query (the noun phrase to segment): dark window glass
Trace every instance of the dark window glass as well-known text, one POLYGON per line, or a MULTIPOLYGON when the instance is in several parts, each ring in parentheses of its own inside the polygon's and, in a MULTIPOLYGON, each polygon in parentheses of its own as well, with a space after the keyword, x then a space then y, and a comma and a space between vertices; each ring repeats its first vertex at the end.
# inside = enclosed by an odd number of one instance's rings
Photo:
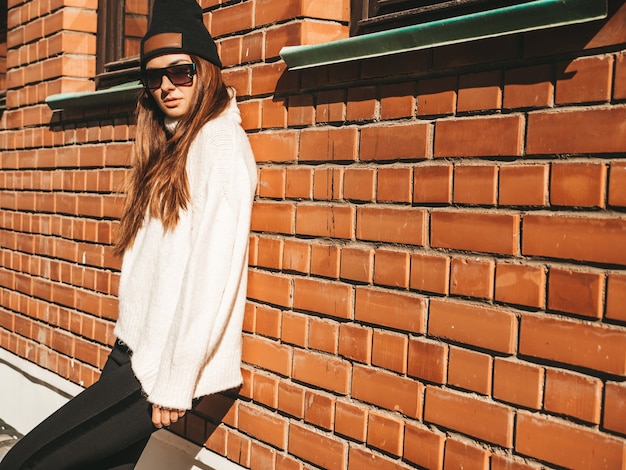
POLYGON ((519 4, 536 0, 351 0, 351 35, 358 35, 437 20, 519 4))

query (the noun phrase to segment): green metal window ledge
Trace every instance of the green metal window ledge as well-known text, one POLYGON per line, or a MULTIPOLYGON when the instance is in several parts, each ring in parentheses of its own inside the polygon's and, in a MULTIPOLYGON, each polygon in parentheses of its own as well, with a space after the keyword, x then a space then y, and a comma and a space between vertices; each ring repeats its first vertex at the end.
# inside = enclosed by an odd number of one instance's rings
POLYGON ((411 51, 522 32, 590 21, 605 18, 608 12, 607 0, 537 0, 521 4, 420 24, 358 36, 319 45, 299 46, 288 46, 281 49, 280 54, 290 70, 295 70, 411 51))
POLYGON ((91 92, 84 92, 64 93, 51 95, 46 98, 46 104, 53 110, 58 110, 74 108, 83 108, 95 106, 115 105, 119 104, 136 102, 137 98, 144 86, 138 80, 133 82, 125 83, 105 89, 91 92))

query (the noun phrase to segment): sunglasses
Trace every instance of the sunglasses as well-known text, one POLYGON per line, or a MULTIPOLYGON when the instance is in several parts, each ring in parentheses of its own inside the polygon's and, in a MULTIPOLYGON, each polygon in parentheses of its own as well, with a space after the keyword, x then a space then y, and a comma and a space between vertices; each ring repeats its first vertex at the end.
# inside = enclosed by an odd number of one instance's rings
POLYGON ((176 86, 183 86, 190 85, 193 81, 193 77, 196 73, 196 66, 195 62, 190 64, 186 64, 174 65, 169 67, 153 69, 147 69, 142 72, 141 80, 144 86, 149 89, 157 89, 161 87, 163 75, 165 75, 172 84, 176 86))

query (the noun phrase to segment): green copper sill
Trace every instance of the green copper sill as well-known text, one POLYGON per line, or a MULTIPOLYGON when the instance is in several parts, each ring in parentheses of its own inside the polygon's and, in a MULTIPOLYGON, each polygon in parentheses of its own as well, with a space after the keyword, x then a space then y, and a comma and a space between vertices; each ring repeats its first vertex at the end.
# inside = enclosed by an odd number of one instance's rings
POLYGON ((360 59, 370 58, 446 45, 528 31, 591 21, 606 18, 608 13, 607 0, 538 0, 477 13, 358 36, 318 45, 300 46, 288 46, 281 49, 280 54, 290 70, 302 69, 316 66, 335 64, 360 59))
POLYGON ((133 81, 102 90, 86 92, 64 93, 51 95, 46 98, 46 104, 53 110, 102 106, 136 102, 138 96, 144 86, 138 81, 133 81))

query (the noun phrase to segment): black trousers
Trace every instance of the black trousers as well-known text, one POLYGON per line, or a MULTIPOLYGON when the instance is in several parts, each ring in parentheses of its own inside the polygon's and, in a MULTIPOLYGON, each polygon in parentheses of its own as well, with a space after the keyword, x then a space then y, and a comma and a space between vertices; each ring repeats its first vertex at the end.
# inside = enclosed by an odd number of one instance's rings
POLYGON ((109 356, 98 381, 75 397, 41 423, 19 441, 0 462, 0 470, 128 470, 133 469, 155 428, 151 421, 151 406, 144 396, 140 385, 130 368, 130 351, 122 344, 117 341, 109 356))

